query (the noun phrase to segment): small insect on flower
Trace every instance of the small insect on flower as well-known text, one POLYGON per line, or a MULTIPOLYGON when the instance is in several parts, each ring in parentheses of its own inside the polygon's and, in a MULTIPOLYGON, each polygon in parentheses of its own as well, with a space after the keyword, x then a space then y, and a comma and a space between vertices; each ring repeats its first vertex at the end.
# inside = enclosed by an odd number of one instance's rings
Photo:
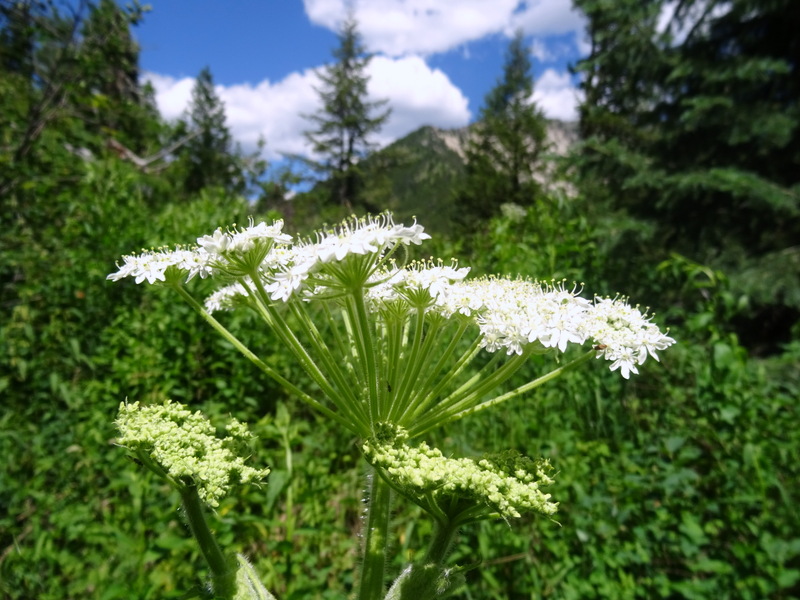
POLYGON ((599 351, 601 351, 606 349, 609 347, 605 344, 598 344, 594 346, 594 350, 599 351))

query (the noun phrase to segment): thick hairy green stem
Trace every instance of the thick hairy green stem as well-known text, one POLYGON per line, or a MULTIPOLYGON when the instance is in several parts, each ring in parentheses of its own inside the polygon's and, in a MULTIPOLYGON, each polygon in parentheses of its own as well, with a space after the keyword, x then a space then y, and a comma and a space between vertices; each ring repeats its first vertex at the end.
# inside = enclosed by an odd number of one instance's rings
POLYGON ((384 584, 391 503, 391 490, 388 484, 377 474, 372 475, 366 527, 364 551, 358 600, 378 600, 382 599, 386 590, 384 584))
POLYGON ((181 489, 180 493, 184 509, 190 530, 196 540, 205 559, 211 571, 211 579, 214 596, 223 600, 234 599, 237 589, 236 581, 237 565, 235 557, 228 557, 223 553, 208 526, 202 502, 194 485, 190 485, 181 489))
POLYGON ((433 537, 425 558, 425 563, 434 563, 438 565, 443 565, 458 527, 451 523, 443 523, 436 521, 434 525, 433 537))

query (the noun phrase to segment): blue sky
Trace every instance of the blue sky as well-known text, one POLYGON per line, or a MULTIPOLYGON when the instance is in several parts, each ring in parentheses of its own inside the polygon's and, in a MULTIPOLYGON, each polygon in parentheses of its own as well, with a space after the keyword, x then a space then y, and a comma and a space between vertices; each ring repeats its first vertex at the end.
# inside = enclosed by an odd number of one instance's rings
POLYGON ((536 88, 534 99, 550 118, 574 119, 578 98, 574 80, 566 69, 587 51, 582 17, 571 8, 571 0, 236 0, 227 2, 220 0, 151 0, 152 9, 134 32, 141 47, 141 67, 155 88, 158 106, 166 118, 178 118, 187 107, 195 75, 205 66, 210 67, 234 137, 250 150, 261 136, 267 140, 267 157, 275 159, 283 153, 308 153, 302 133, 310 125, 300 115, 317 112, 318 105, 316 70, 332 60, 331 52, 337 43, 336 33, 350 6, 354 12, 364 44, 374 55, 369 67, 369 94, 375 99, 387 99, 393 111, 391 118, 374 140, 382 146, 426 124, 448 129, 464 126, 474 120, 485 95, 500 77, 509 37, 518 27, 524 31, 533 60, 536 88))

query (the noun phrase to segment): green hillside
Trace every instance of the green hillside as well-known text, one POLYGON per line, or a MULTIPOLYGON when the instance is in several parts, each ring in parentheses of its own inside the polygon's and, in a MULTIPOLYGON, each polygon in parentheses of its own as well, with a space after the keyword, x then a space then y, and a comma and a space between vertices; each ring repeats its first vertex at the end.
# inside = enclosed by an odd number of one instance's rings
POLYGON ((433 228, 446 230, 456 208, 453 204, 453 192, 464 173, 463 155, 457 150, 467 137, 467 129, 445 131, 428 126, 415 131, 371 156, 364 165, 367 173, 368 186, 365 196, 372 210, 391 210, 401 222, 415 216, 423 222, 432 224, 433 228))
MULTIPOLYGON (((469 138, 471 127, 447 130, 425 125, 370 156, 365 162, 367 208, 374 212, 391 210, 399 221, 406 221, 415 216, 430 229, 438 233, 450 233, 458 208, 454 203, 454 193, 462 182, 465 171, 464 147, 469 138)), ((548 128, 548 139, 551 151, 540 170, 542 178, 549 183, 552 178, 549 167, 552 159, 567 153, 577 139, 576 124, 551 121, 548 128)))
MULTIPOLYGON (((441 129, 430 126, 423 126, 368 156, 360 166, 364 175, 365 186, 362 205, 350 207, 333 206, 327 199, 324 182, 317 184, 308 192, 297 194, 288 202, 269 206, 280 211, 289 223, 299 226, 317 226, 323 222, 335 222, 354 211, 375 213, 391 211, 398 222, 406 222, 416 218, 430 231, 440 234, 452 234, 459 209, 456 198, 459 187, 464 184, 466 169, 466 157, 465 148, 473 130, 473 126, 456 129, 441 129)), ((548 124, 548 151, 536 171, 536 176, 548 188, 563 187, 564 182, 556 179, 555 162, 569 153, 578 139, 577 123, 550 120, 548 124)))

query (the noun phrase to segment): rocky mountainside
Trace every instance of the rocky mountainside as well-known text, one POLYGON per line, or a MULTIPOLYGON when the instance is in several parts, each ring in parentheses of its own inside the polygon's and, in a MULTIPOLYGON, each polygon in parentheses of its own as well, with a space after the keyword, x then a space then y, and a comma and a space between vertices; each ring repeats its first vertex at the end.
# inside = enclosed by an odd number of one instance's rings
MULTIPOLYGON (((577 122, 568 122, 556 120, 549 120, 548 125, 547 136, 551 153, 560 156, 566 155, 571 148, 578 140, 577 122)), ((421 131, 429 131, 431 136, 439 138, 448 148, 459 155, 463 160, 465 156, 464 147, 471 134, 472 126, 463 128, 447 130, 430 127, 424 127, 406 137, 409 137, 421 131)), ((404 138, 395 143, 403 142, 404 138)))
MULTIPOLYGON (((448 229, 444 224, 451 222, 458 208, 454 203, 452 195, 464 173, 465 167, 465 148, 472 131, 471 127, 448 130, 425 126, 398 140, 370 156, 363 165, 367 179, 366 198, 371 211, 390 210, 402 221, 416 216, 424 223, 439 223, 439 229, 448 229)), ((577 123, 553 120, 548 125, 549 156, 554 157, 566 155, 578 139, 577 123)), ((541 177, 545 182, 549 179, 546 160, 542 166, 541 177)))

